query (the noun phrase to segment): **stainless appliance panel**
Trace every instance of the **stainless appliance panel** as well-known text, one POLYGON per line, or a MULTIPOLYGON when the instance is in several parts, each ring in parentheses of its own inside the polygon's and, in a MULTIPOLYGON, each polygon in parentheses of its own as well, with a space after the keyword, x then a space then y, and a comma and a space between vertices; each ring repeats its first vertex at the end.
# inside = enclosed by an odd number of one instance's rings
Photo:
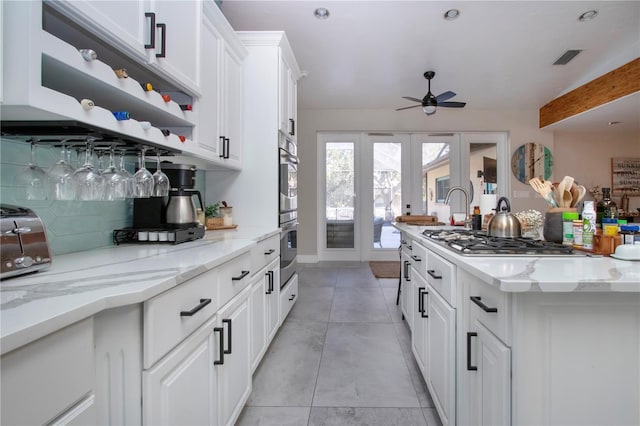
POLYGON ((282 136, 281 133, 279 153, 279 209, 280 213, 297 210, 297 170, 299 161, 296 155, 297 150, 294 142, 282 136))
POLYGON ((297 266, 297 227, 298 223, 295 221, 294 221, 280 225, 282 229, 280 243, 280 288, 283 288, 290 278, 295 274, 297 266))
POLYGON ((47 268, 51 265, 51 257, 43 221, 32 211, 22 207, 3 205, 0 208, 1 213, 0 226, 1 232, 0 245, 2 246, 0 279, 16 276, 47 268))

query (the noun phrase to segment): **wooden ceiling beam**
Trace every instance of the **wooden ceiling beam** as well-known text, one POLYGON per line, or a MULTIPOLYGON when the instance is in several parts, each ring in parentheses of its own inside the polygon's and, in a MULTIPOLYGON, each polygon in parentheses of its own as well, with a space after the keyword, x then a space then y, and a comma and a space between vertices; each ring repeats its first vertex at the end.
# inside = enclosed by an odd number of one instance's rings
POLYGON ((640 57, 591 81, 553 100, 539 109, 539 127, 543 128, 549 125, 631 94, 640 91, 640 57))

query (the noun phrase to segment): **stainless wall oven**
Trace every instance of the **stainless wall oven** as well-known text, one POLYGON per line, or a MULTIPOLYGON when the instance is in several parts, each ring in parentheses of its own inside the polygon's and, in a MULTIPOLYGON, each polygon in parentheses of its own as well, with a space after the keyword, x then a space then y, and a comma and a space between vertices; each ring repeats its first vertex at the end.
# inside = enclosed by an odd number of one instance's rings
POLYGON ((297 265, 297 176, 298 163, 297 152, 295 142, 284 134, 280 132, 279 139, 279 225, 282 229, 281 233, 280 248, 281 257, 280 262, 280 287, 283 288, 295 273, 297 265))

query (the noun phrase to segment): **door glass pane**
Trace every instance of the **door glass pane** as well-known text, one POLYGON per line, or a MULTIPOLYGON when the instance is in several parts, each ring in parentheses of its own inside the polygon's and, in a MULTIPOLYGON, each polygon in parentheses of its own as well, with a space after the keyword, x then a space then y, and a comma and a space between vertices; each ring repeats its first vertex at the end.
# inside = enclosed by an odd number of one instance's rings
POLYGON ((422 151, 423 201, 426 207, 425 211, 427 215, 437 216, 440 222, 446 222, 449 215, 449 206, 444 204, 444 198, 449 188, 450 164, 449 155, 450 147, 448 142, 424 142, 422 145, 422 151))
POLYGON ((497 188, 497 145, 494 143, 470 143, 469 167, 470 165, 469 174, 472 188, 470 204, 471 212, 474 206, 480 206, 482 215, 492 213, 491 209, 495 208, 495 204, 497 188))
POLYGON ((355 170, 354 143, 343 142, 341 143, 327 143, 325 168, 326 172, 326 242, 327 248, 355 248, 354 216, 355 198, 355 170))
POLYGON ((400 234, 391 224, 395 217, 401 214, 402 210, 401 187, 401 143, 373 143, 373 198, 374 202, 373 235, 373 248, 398 248, 400 241, 400 234))

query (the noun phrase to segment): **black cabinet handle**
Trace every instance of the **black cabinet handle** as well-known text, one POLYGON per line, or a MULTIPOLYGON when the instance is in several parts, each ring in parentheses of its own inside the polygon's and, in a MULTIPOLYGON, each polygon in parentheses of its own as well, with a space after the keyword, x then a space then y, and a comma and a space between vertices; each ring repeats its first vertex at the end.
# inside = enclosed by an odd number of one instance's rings
POLYGON ((251 272, 247 270, 243 270, 240 275, 236 277, 232 277, 233 282, 234 281, 238 281, 241 280, 245 277, 251 272))
POLYGON ((473 366, 471 363, 471 338, 477 336, 477 332, 467 332, 467 370, 472 371, 477 371, 477 366, 473 366))
POLYGON ((421 258, 416 255, 412 255, 411 257, 414 261, 419 262, 421 261, 421 258))
POLYGON ((410 281, 409 274, 409 269, 410 262, 406 260, 404 262, 404 278, 408 281, 410 281))
POLYGON ((160 23, 156 25, 156 27, 161 29, 161 52, 154 55, 158 58, 162 58, 166 57, 166 24, 164 23, 160 23))
POLYGON ((295 134, 295 120, 291 118, 289 118, 289 121, 291 125, 291 131, 288 133, 292 136, 296 135, 295 134))
POLYGON ((223 327, 226 322, 228 325, 228 349, 224 350, 224 354, 231 354, 232 352, 232 320, 230 319, 222 319, 223 327))
POLYGON ((411 252, 412 250, 412 245, 408 245, 407 247, 411 252))
POLYGON ((432 278, 437 279, 442 279, 442 275, 436 275, 435 270, 427 270, 428 273, 432 278))
POLYGON ((182 311, 180 312, 180 316, 192 316, 209 304, 211 303, 211 299, 200 299, 200 303, 189 311, 182 311))
POLYGON ((296 295, 297 294, 292 294, 290 298, 289 297, 289 301, 293 301, 295 299, 296 295))
POLYGON ((273 290, 274 290, 273 286, 274 280, 274 273, 273 271, 269 271, 264 275, 268 277, 268 288, 265 294, 272 294, 273 290))
POLYGON ((407 241, 406 243, 406 240, 401 240, 401 244, 404 245, 406 245, 407 241))
POLYGON ((226 146, 224 159, 228 159, 230 158, 230 139, 225 137, 225 142, 226 146))
POLYGON ((274 253, 275 251, 275 249, 270 249, 266 251, 265 250, 264 255, 270 255, 274 253))
POLYGON ((155 13, 151 12, 146 12, 145 14, 145 18, 150 18, 150 28, 149 26, 150 32, 149 30, 150 36, 150 43, 144 45, 145 50, 146 49, 154 49, 155 47, 155 36, 156 20, 155 13))
POLYGON ((471 296, 470 299, 473 302, 487 313, 496 313, 498 312, 497 308, 493 307, 489 307, 486 305, 481 301, 481 297, 477 296, 471 296))
POLYGON ((223 333, 224 329, 221 327, 214 327, 214 332, 216 332, 220 333, 219 336, 219 360, 214 360, 214 365, 220 365, 224 364, 224 349, 223 351, 224 341, 223 333))
POLYGON ((221 143, 221 153, 219 154, 219 158, 225 158, 225 138, 224 136, 220 136, 219 138, 221 143))
POLYGON ((423 291, 420 296, 422 302, 422 306, 421 317, 424 318, 428 318, 428 315, 426 311, 424 299, 424 295, 428 295, 429 294, 428 291, 424 290, 423 291))
POLYGON ((418 311, 422 314, 424 311, 423 302, 422 293, 425 289, 425 287, 419 287, 418 290, 418 311))

